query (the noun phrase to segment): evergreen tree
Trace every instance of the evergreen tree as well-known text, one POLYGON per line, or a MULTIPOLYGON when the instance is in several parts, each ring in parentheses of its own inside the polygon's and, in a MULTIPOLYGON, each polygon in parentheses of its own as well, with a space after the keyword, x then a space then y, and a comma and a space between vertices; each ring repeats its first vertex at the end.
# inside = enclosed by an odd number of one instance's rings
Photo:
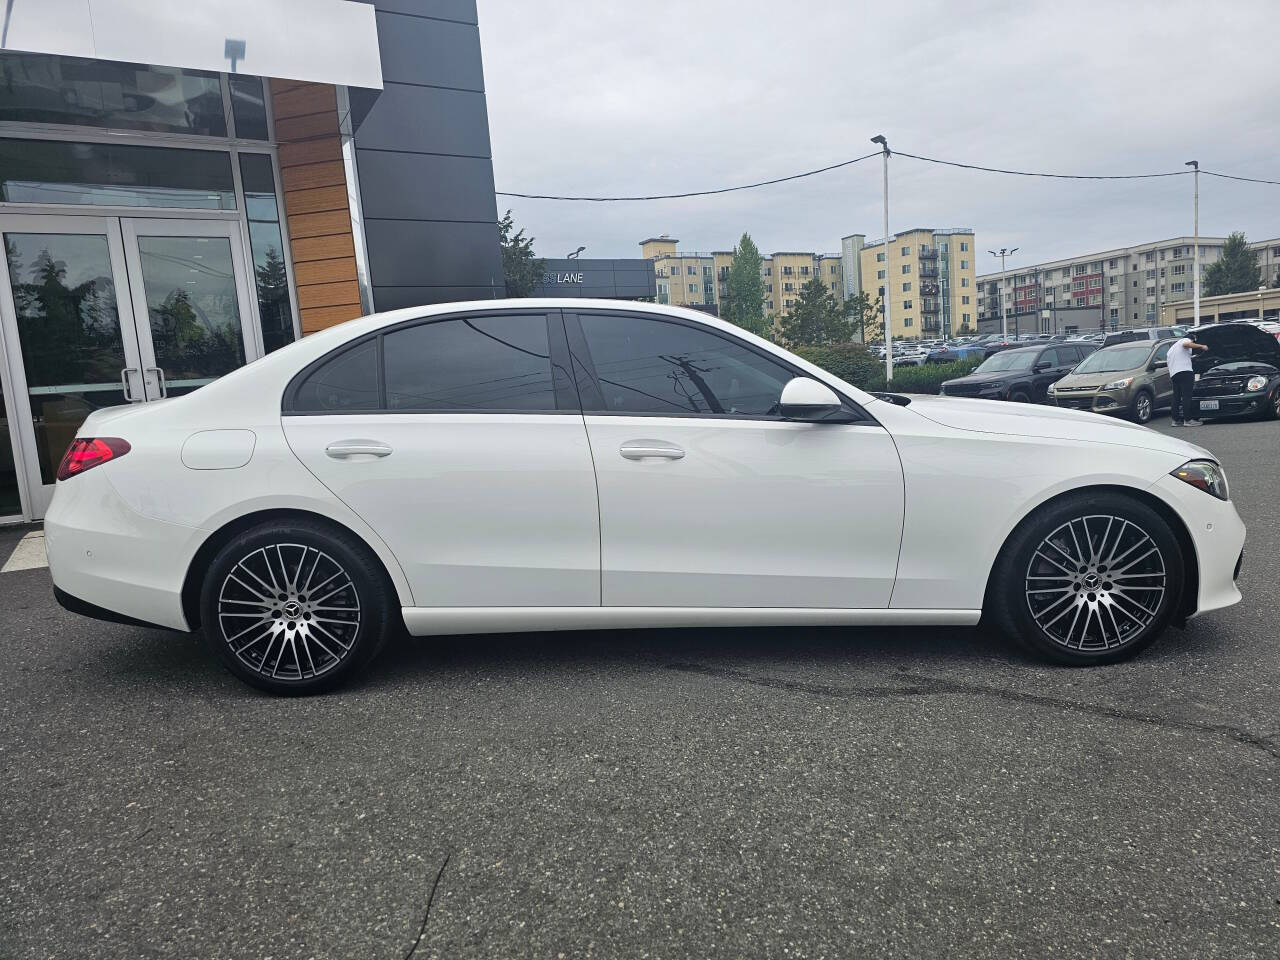
POLYGON ((745 231, 734 251, 734 257, 726 282, 727 293, 724 299, 724 318, 749 332, 768 338, 770 331, 764 308, 764 284, 761 276, 762 260, 761 254, 749 235, 745 231))
POLYGON ((844 301, 844 310, 849 323, 850 339, 855 338, 865 343, 869 340, 881 312, 881 302, 879 296, 873 301, 868 293, 864 291, 844 301))
POLYGON ((782 316, 779 325, 782 338, 788 346, 820 346, 850 342, 852 335, 852 324, 844 307, 820 278, 812 278, 801 286, 798 298, 788 314, 782 316))
POLYGON ((1224 245, 1222 257, 1205 270, 1203 290, 1205 296, 1214 296, 1255 291, 1263 284, 1257 260, 1257 252, 1249 248, 1245 235, 1241 232, 1233 232, 1228 237, 1224 245))
POLYGON ((531 297, 537 288, 544 270, 543 261, 535 256, 533 249, 533 237, 525 238, 523 228, 516 232, 512 213, 509 208, 498 224, 504 278, 508 297, 531 297))

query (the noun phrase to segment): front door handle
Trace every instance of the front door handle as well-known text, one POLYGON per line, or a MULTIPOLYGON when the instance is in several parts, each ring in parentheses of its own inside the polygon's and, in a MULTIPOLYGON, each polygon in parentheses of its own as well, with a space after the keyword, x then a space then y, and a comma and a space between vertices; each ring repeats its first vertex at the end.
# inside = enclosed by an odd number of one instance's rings
POLYGON ((334 442, 326 446, 325 451, 326 455, 333 459, 345 460, 360 457, 380 458, 390 455, 393 451, 391 446, 377 441, 364 439, 352 439, 334 442))
POLYGON ((641 439, 626 442, 621 445, 620 452, 622 457, 631 460, 639 460, 651 458, 675 460, 685 457, 685 451, 677 445, 657 440, 641 439))

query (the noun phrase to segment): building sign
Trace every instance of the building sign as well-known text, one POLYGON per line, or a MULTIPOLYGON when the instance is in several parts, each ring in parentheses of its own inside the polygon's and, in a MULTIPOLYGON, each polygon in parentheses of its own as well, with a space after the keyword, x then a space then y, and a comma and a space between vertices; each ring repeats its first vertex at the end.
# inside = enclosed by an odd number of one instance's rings
POLYGON ((544 275, 543 282, 545 285, 565 283, 580 284, 584 283, 584 275, 582 272, 572 273, 560 273, 548 273, 544 275))

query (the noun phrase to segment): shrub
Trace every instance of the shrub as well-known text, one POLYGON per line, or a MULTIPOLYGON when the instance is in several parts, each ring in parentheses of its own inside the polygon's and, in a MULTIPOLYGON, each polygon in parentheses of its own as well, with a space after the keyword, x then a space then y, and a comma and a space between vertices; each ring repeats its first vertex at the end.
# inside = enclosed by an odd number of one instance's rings
POLYGON ((850 344, 821 347, 799 347, 793 352, 843 380, 869 392, 889 390, 900 393, 937 394, 943 381, 964 376, 971 372, 982 360, 977 358, 946 364, 927 364, 919 366, 900 366, 895 368, 892 386, 886 384, 884 363, 873 356, 860 344, 850 344))

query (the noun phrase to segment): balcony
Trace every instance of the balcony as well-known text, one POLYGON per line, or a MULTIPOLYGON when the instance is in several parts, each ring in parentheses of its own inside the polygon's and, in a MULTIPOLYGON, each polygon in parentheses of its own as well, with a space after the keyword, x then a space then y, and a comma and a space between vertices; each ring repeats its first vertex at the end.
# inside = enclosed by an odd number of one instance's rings
POLYGON ((934 296, 938 295, 940 289, 938 284, 933 282, 921 282, 919 286, 921 295, 934 296))
POLYGON ((938 313, 940 309, 939 301, 926 299, 922 301, 922 313, 938 313))
POLYGON ((936 260, 938 257, 938 250, 935 248, 924 247, 922 246, 919 251, 919 258, 922 260, 936 260))
POLYGON ((924 277, 938 277, 938 269, 936 265, 921 264, 919 268, 919 276, 924 277))

